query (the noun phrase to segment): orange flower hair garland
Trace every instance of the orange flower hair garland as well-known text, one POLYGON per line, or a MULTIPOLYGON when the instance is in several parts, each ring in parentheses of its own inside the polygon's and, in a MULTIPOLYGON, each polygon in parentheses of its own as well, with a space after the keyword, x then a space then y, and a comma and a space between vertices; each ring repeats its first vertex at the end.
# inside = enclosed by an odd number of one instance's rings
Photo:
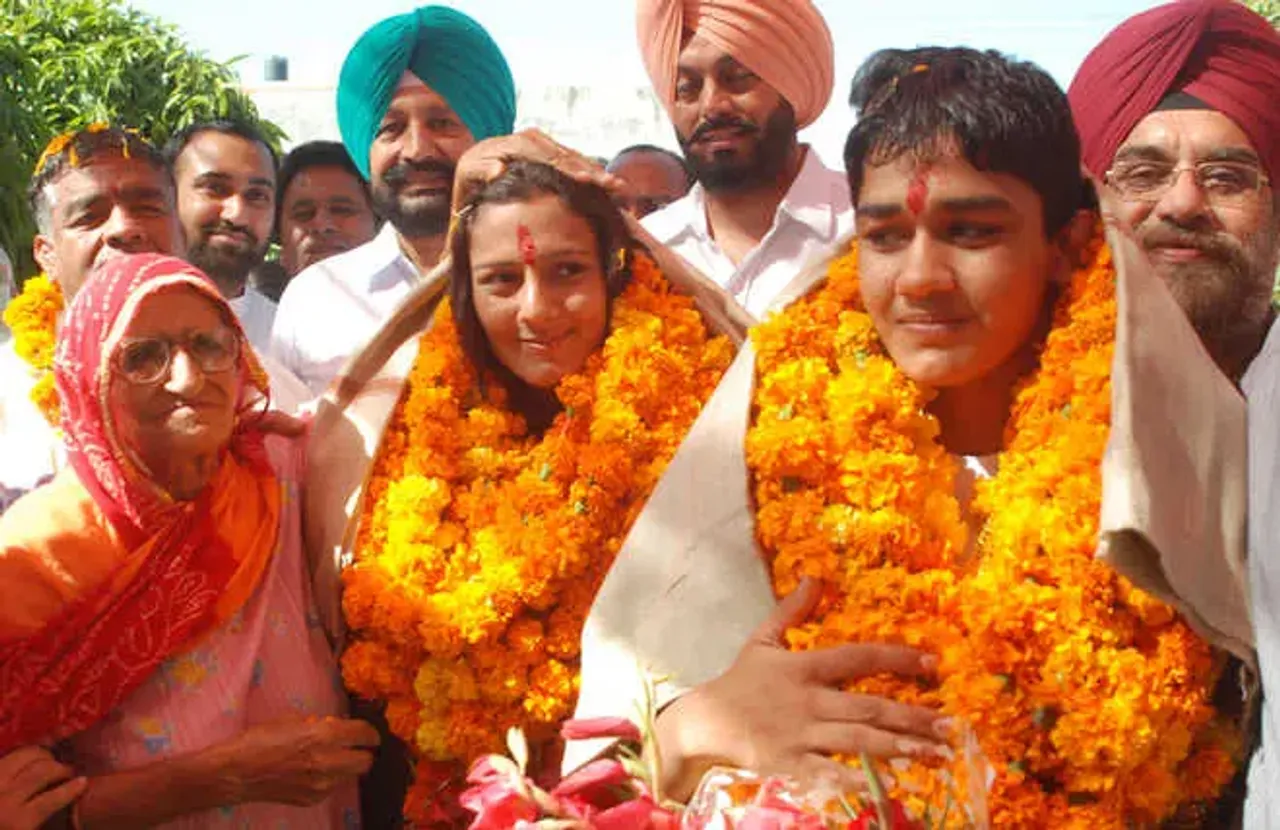
POLYGON ((581 373, 563 378, 556 391, 565 408, 542 437, 530 437, 521 418, 507 409, 498 390, 482 399, 446 302, 420 341, 419 353, 368 483, 352 567, 345 574, 344 610, 354 641, 341 661, 347 686, 362 697, 385 701, 391 729, 415 749, 420 762, 405 812, 420 823, 441 820, 471 760, 502 750, 507 729, 520 726, 535 746, 553 746, 559 722, 571 714, 577 698, 580 633, 589 607, 636 515, 732 358, 733 348, 724 337, 710 337, 691 299, 671 292, 653 262, 636 255, 630 286, 614 304, 612 332, 581 373))
POLYGON ((8 304, 2 317, 14 334, 15 351, 36 373, 37 381, 30 393, 30 398, 52 426, 58 427, 60 411, 53 370, 56 342, 57 320, 65 304, 60 285, 42 274, 26 280, 22 293, 8 304))
MULTIPOLYGON (((1236 768, 1234 736, 1210 704, 1219 671, 1210 648, 1170 609, 1094 559, 1101 495, 1100 466, 1110 419, 1110 374, 1116 315, 1113 265, 1099 233, 1088 259, 1059 297, 1039 365, 1017 392, 996 477, 979 483, 970 509, 982 530, 973 547, 955 488, 958 464, 938 442, 939 423, 924 410, 930 394, 905 377, 886 354, 859 297, 856 247, 831 264, 825 285, 752 332, 758 353, 754 416, 746 443, 757 506, 757 531, 780 595, 791 591, 807 575, 830 587, 814 621, 788 632, 791 647, 800 650, 858 641, 903 642, 940 655, 939 683, 932 688, 885 676, 857 683, 856 689, 938 708, 972 725, 995 776, 987 797, 993 826, 1122 828, 1153 823, 1217 796, 1236 768)), ((892 770, 902 797, 917 804, 938 797, 938 777, 918 766, 892 770)))

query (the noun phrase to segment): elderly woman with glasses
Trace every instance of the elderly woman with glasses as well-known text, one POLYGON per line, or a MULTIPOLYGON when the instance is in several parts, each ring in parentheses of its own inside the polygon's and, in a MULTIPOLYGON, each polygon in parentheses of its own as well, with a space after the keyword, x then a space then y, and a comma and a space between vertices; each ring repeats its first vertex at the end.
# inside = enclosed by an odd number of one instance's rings
POLYGON ((316 619, 301 543, 296 488, 300 460, 298 441, 263 433, 267 381, 230 309, 208 277, 182 261, 156 254, 113 259, 95 272, 75 298, 60 335, 55 370, 69 465, 53 481, 22 498, 0 518, 0 753, 26 762, 2 764, 14 777, 0 783, 0 804, 33 775, 53 782, 75 771, 72 825, 86 828, 139 826, 317 828, 358 826, 355 780, 367 767, 378 734, 365 723, 345 719, 334 657, 316 619), (42 754, 49 747, 65 766, 42 754))

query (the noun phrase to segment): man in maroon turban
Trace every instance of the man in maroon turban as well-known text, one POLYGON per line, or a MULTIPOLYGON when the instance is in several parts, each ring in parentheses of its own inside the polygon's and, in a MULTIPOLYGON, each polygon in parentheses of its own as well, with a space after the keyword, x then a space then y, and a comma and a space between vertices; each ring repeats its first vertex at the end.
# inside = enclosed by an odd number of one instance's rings
POLYGON ((1272 295, 1280 253, 1280 202, 1274 185, 1280 174, 1280 35, 1266 20, 1233 0, 1181 0, 1146 11, 1122 23, 1085 59, 1069 91, 1087 168, 1098 182, 1108 217, 1136 234, 1221 368, 1242 386, 1249 408, 1249 574, 1257 654, 1264 694, 1260 746, 1250 764, 1245 827, 1272 827, 1280 813, 1280 513, 1280 434, 1274 419, 1280 403, 1280 326, 1273 326, 1272 295))
POLYGON ((1271 295, 1280 243, 1274 182, 1280 174, 1280 35, 1266 20, 1233 0, 1180 0, 1137 15, 1118 26, 1086 57, 1068 93, 1081 137, 1085 166, 1104 187, 1104 197, 1114 218, 1136 233, 1221 367, 1237 380, 1261 347, 1271 321, 1271 295))

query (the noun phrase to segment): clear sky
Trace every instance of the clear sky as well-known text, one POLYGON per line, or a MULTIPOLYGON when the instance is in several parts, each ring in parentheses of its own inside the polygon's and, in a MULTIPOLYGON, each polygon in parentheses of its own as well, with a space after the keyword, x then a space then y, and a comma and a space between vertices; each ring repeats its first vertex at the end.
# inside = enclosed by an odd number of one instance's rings
MULTIPOLYGON (((939 44, 995 48, 1041 64, 1065 87, 1085 53, 1112 27, 1134 13, 1157 4, 1147 0, 816 0, 835 37, 837 91, 827 113, 812 129, 811 139, 824 148, 835 145, 853 120, 844 101, 852 74, 860 62, 878 48, 939 44)), ((127 0, 133 6, 179 25, 194 46, 221 60, 248 54, 240 69, 247 84, 261 80, 263 59, 272 54, 289 58, 291 81, 330 86, 345 55, 360 33, 378 20, 414 7, 412 0, 127 0)), ((518 86, 575 85, 631 87, 647 83, 635 42, 633 0, 439 0, 474 16, 488 29, 509 59, 518 86)))

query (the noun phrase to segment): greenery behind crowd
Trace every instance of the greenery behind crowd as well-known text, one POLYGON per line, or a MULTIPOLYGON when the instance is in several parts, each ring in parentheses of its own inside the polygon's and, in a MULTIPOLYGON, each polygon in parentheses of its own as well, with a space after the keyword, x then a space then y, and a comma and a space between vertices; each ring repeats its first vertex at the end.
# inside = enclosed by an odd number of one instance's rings
MULTIPOLYGON (((14 258, 17 274, 25 277, 35 272, 30 250, 34 224, 25 206, 25 191, 33 166, 46 143, 55 135, 99 121, 136 128, 158 146, 173 132, 194 121, 231 116, 257 124, 276 144, 285 136, 277 126, 261 119, 251 99, 241 90, 232 62, 219 63, 189 49, 175 27, 128 7, 120 0, 0 0, 0 149, 0 245, 14 258)), ((1246 4, 1280 27, 1280 0, 1243 0, 1246 4)))
POLYGON ((100 121, 133 128, 159 146, 177 129, 199 120, 232 116, 258 125, 277 145, 284 134, 274 125, 261 119, 251 99, 243 92, 231 62, 221 64, 191 50, 174 27, 124 5, 120 0, 0 0, 0 141, 0 244, 11 254, 19 278, 35 273, 30 250, 35 227, 25 205, 25 191, 34 165, 47 142, 56 135, 100 121))

